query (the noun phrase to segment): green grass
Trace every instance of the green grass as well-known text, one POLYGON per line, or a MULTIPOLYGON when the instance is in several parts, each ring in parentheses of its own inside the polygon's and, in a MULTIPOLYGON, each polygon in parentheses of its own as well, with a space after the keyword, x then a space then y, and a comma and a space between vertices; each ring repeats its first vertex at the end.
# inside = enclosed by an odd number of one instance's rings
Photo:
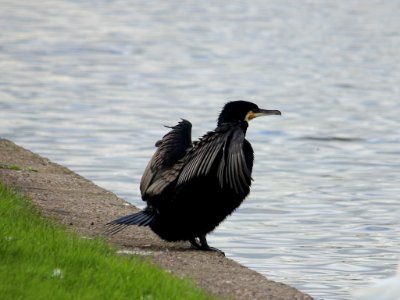
POLYGON ((36 172, 38 171, 29 166, 25 168, 22 167, 17 165, 12 165, 0 164, 0 169, 5 169, 19 171, 31 171, 36 172))
POLYGON ((116 249, 104 241, 83 239, 76 234, 66 232, 62 226, 41 216, 26 198, 6 188, 0 182, 0 296, 1 300, 12 299, 76 299, 80 300, 89 299, 211 299, 205 292, 197 288, 189 281, 179 279, 139 257, 121 257, 116 254, 116 249))

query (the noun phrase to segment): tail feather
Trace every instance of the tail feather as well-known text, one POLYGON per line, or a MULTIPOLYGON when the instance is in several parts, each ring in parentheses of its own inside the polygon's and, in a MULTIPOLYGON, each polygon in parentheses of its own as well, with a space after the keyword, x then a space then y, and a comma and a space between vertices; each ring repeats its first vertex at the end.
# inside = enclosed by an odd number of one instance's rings
POLYGON ((128 215, 112 221, 106 224, 106 229, 104 233, 107 235, 113 235, 119 232, 124 229, 128 226, 130 225, 147 226, 152 224, 156 218, 156 213, 150 210, 144 210, 137 213, 130 215, 128 215))

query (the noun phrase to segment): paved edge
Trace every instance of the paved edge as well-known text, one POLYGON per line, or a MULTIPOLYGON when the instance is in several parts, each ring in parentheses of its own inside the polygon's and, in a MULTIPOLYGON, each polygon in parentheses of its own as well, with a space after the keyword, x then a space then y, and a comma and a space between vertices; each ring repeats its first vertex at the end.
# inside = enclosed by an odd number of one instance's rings
MULTIPOLYGON (((64 167, 19 146, 8 140, 0 139, 0 180, 8 186, 22 192, 31 199, 44 215, 57 220, 72 230, 76 231, 82 235, 90 237, 101 234, 104 224, 117 217, 137 211, 138 209, 112 193, 96 185, 92 182, 64 167), (16 170, 7 166, 19 166, 22 170, 16 170)), ((313 299, 313 298, 287 285, 269 280, 262 275, 216 253, 190 250, 188 243, 168 243, 161 240, 147 228, 132 226, 127 229, 108 239, 115 244, 127 255, 135 254, 147 257, 156 264, 180 277, 191 278, 199 286, 212 294, 225 298, 244 299, 303 300, 313 299)))

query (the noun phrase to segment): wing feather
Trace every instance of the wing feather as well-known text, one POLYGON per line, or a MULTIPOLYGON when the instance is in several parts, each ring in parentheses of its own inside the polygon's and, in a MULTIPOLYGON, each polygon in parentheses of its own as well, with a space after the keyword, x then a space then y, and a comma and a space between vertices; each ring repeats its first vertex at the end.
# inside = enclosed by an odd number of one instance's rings
POLYGON ((223 149, 226 149, 226 153, 223 157, 227 157, 226 162, 224 168, 227 170, 221 174, 225 177, 219 180, 226 184, 226 183, 238 193, 243 193, 249 186, 251 182, 251 172, 248 167, 245 158, 243 150, 243 144, 245 140, 244 133, 240 130, 234 130, 228 146, 223 149))
POLYGON ((145 201, 149 197, 160 193, 172 182, 176 179, 179 173, 176 169, 178 167, 182 167, 182 164, 177 164, 179 160, 183 158, 188 150, 192 147, 191 134, 191 130, 192 124, 188 121, 183 119, 176 126, 170 127, 171 129, 161 140, 156 143, 157 149, 147 166, 142 177, 140 185, 140 189, 142 197, 145 201))
POLYGON ((183 184, 189 181, 194 178, 206 175, 210 170, 218 154, 221 149, 221 143, 224 140, 225 136, 212 131, 213 132, 209 132, 199 140, 194 147, 190 149, 190 150, 185 157, 185 165, 183 168, 181 173, 178 178, 177 185, 183 184))
POLYGON ((210 146, 210 150, 209 148, 206 155, 204 158, 204 162, 201 167, 199 171, 199 172, 203 174, 207 174, 210 170, 217 155, 219 154, 221 146, 216 143, 214 143, 214 144, 210 146))
POLYGON ((241 189, 240 182, 240 177, 237 175, 239 175, 238 170, 237 153, 235 152, 231 154, 231 158, 230 169, 231 175, 234 183, 235 191, 237 192, 241 191, 240 192, 244 191, 241 189))
POLYGON ((251 171, 247 165, 243 149, 243 144, 245 140, 245 135, 242 129, 238 126, 234 127, 230 127, 225 130, 221 129, 217 131, 207 133, 187 154, 183 160, 184 165, 178 178, 177 186, 183 185, 193 179, 203 176, 212 176, 211 171, 213 166, 217 167, 217 171, 215 175, 219 182, 221 187, 229 187, 237 193, 243 193, 249 188, 251 181, 251 171))

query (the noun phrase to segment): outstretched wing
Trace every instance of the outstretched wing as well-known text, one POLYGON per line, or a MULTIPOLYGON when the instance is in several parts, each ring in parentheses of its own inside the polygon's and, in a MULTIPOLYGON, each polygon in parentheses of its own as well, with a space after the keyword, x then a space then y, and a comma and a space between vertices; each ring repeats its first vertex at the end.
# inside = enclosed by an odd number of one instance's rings
POLYGON ((195 178, 211 175, 209 174, 214 165, 217 171, 215 175, 218 179, 221 187, 229 186, 238 193, 245 193, 251 183, 251 166, 248 166, 246 160, 243 150, 243 145, 245 141, 245 135, 243 131, 238 125, 234 127, 219 127, 216 131, 207 133, 187 154, 184 159, 184 166, 183 166, 177 182, 177 186, 182 185, 195 178))
MULTIPOLYGON (((223 156, 219 164, 218 171, 217 175, 221 186, 227 185, 234 189, 236 193, 245 193, 248 189, 251 183, 251 172, 252 166, 248 166, 245 156, 244 151, 244 143, 246 142, 244 133, 241 129, 237 129, 233 131, 229 140, 229 144, 223 148, 223 156)), ((253 152, 249 143, 247 142, 250 148, 251 153, 248 153, 253 157, 253 152)))
POLYGON ((171 172, 173 168, 177 168, 177 162, 185 156, 187 150, 192 146, 191 135, 192 124, 188 121, 183 119, 176 126, 170 127, 171 129, 161 140, 156 143, 157 150, 148 164, 141 179, 140 189, 143 200, 145 200, 150 196, 161 193, 164 188, 177 178, 178 173, 171 172))

